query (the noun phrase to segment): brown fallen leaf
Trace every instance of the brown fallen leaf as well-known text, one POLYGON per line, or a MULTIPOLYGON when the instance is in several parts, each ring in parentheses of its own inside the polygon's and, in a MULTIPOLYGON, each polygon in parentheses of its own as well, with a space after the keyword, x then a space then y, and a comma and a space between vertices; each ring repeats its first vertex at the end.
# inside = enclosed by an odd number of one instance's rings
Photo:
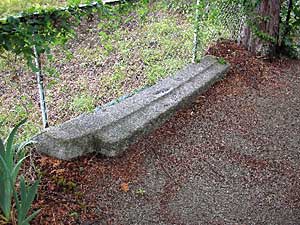
POLYGON ((65 169, 55 169, 57 170, 53 170, 49 173, 51 174, 55 174, 53 173, 58 174, 63 174, 65 171, 65 169))
POLYGON ((122 191, 124 192, 128 192, 129 190, 129 183, 122 183, 121 186, 120 186, 122 191))

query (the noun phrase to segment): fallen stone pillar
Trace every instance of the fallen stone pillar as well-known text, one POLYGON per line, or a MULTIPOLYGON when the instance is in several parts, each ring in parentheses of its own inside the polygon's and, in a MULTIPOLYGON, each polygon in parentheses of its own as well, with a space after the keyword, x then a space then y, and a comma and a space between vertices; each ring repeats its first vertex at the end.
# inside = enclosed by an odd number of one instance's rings
POLYGON ((139 136, 148 132, 158 127, 162 124, 177 110, 190 103, 198 95, 206 91, 211 85, 224 76, 228 69, 229 65, 220 64, 217 59, 211 56, 205 56, 199 64, 191 64, 173 76, 167 77, 156 84, 114 105, 106 106, 92 113, 85 114, 54 127, 47 128, 46 130, 35 137, 37 150, 48 155, 61 159, 67 160, 93 152, 98 152, 106 156, 112 157, 120 154, 132 143, 136 141, 139 136))

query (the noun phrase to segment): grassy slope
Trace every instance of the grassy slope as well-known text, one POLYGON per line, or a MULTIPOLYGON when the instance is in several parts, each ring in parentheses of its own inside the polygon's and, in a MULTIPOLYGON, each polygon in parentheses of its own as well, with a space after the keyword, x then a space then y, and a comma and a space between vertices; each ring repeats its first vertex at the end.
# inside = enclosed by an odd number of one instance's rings
MULTIPOLYGON (((140 6, 118 17, 105 21, 95 18, 90 21, 84 21, 78 29, 78 37, 66 46, 67 51, 57 48, 54 52, 54 60, 44 62, 44 71, 46 75, 46 96, 48 104, 50 123, 52 125, 60 123, 87 111, 92 111, 95 107, 149 84, 154 84, 158 80, 173 73, 191 61, 193 33, 192 13, 183 14, 169 9, 163 1, 158 1, 147 6, 140 6)), ((29 115, 30 120, 23 132, 24 138, 30 136, 39 131, 41 122, 34 74, 23 68, 18 59, 16 63, 12 59, 8 61, 0 61, 0 119, 6 119, 5 127, 0 132, 1 137, 17 120, 29 115)), ((212 39, 207 32, 207 30, 203 30, 202 41, 208 42, 212 39)), ((214 27, 215 30, 221 30, 220 27, 214 27)))

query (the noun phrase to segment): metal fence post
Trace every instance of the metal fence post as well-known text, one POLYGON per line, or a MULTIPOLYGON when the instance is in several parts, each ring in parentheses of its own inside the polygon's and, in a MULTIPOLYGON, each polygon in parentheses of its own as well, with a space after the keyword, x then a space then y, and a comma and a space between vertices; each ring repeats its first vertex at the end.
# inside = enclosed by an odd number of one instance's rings
POLYGON ((37 50, 36 46, 33 47, 35 65, 37 70, 36 74, 36 78, 38 86, 40 101, 40 110, 41 108, 43 127, 45 128, 49 127, 48 120, 47 110, 45 96, 45 92, 43 82, 43 77, 42 70, 41 66, 40 55, 37 50))
POLYGON ((197 0, 196 6, 195 23, 194 33, 193 50, 193 57, 192 62, 195 63, 197 62, 197 58, 199 37, 199 30, 200 13, 199 9, 200 5, 200 0, 197 0))

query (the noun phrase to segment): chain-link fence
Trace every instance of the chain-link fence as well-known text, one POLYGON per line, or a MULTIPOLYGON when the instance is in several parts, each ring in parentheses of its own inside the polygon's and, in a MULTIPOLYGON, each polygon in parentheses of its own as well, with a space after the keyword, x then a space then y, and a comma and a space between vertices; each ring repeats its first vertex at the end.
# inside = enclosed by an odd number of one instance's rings
MULTIPOLYGON (((95 13, 93 17, 83 19, 76 31, 76 38, 70 41, 64 46, 59 46, 52 49, 52 57, 48 58, 42 56, 41 60, 46 92, 46 99, 50 126, 58 124, 82 113, 92 111, 96 108, 115 99, 116 102, 144 87, 153 84, 163 78, 174 73, 192 61, 195 23, 196 0, 177 1, 169 0, 157 0, 155 1, 137 1, 129 4, 113 5, 114 9, 109 17, 103 18, 95 13)), ((0 63, 1 90, 0 105, 0 120, 5 119, 5 127, 9 127, 24 116, 29 116, 30 120, 25 127, 25 137, 31 136, 39 130, 40 119, 38 97, 35 78, 30 70, 24 64, 18 56, 14 64, 18 70, 14 70, 10 60, 6 62, 3 58, 0 63), (22 71, 22 73, 16 74, 16 71, 22 71)), ((202 5, 199 26, 199 47, 197 53, 199 59, 205 53, 211 44, 221 38, 237 39, 241 23, 240 7, 228 1, 207 1, 202 5)), ((8 59, 15 58, 8 53, 8 59)))

